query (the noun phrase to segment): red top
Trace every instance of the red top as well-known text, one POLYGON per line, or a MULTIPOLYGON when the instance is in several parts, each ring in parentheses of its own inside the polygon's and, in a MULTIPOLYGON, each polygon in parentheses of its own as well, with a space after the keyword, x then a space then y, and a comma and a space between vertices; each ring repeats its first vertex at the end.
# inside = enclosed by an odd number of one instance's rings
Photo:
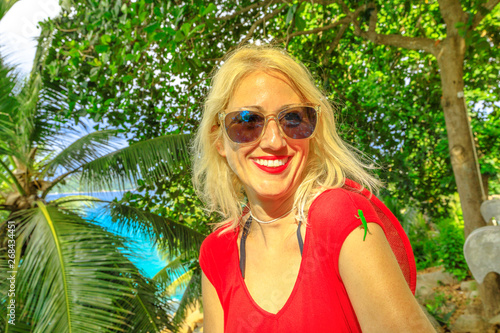
POLYGON ((252 298, 242 278, 239 266, 239 252, 237 246, 238 229, 219 235, 220 230, 215 231, 206 238, 201 247, 199 262, 203 271, 216 290, 224 312, 224 327, 226 332, 362 332, 338 270, 338 260, 341 247, 345 239, 354 229, 362 224, 358 217, 358 209, 362 210, 367 221, 379 224, 385 233, 411 290, 415 292, 416 274, 414 258, 408 239, 394 215, 374 196, 367 200, 370 193, 366 190, 360 193, 352 188, 360 188, 357 183, 347 180, 344 188, 333 189, 325 191, 314 200, 308 212, 308 223, 304 243, 304 249, 298 276, 290 296, 280 311, 276 315, 266 311, 259 307, 252 298))

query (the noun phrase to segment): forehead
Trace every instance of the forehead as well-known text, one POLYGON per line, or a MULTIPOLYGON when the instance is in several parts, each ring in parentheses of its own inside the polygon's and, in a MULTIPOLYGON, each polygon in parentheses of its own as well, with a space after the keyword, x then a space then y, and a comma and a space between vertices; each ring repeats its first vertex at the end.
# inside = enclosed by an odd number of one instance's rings
POLYGON ((268 72, 258 71, 249 74, 241 79, 235 88, 232 95, 229 100, 228 109, 235 108, 252 106, 267 110, 273 110, 281 108, 285 105, 301 103, 302 99, 288 78, 284 75, 275 71, 268 72))

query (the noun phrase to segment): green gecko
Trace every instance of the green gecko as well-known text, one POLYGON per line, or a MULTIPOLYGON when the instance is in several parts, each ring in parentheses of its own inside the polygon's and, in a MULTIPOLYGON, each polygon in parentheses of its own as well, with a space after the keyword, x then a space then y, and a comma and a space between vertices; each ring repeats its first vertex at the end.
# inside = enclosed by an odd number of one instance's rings
POLYGON ((365 237, 366 239, 367 232, 371 234, 371 233, 368 228, 367 222, 361 209, 358 209, 358 215, 360 216, 355 216, 356 218, 361 219, 361 221, 363 225, 358 228, 364 228, 365 232, 364 233, 363 241, 365 241, 365 237))

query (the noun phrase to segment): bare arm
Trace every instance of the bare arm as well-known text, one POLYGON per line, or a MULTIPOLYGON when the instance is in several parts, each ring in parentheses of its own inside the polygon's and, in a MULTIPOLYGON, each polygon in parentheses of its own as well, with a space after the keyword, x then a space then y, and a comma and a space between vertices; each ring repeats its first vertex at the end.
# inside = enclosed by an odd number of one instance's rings
POLYGON ((222 307, 219 298, 215 289, 209 280, 202 271, 202 295, 203 301, 204 321, 203 325, 205 333, 223 333, 224 329, 224 316, 222 307))
POLYGON ((339 258, 339 271, 363 332, 436 332, 421 309, 409 288, 382 229, 378 224, 368 223, 371 234, 363 241, 364 229, 357 228, 351 232, 342 246, 339 258))

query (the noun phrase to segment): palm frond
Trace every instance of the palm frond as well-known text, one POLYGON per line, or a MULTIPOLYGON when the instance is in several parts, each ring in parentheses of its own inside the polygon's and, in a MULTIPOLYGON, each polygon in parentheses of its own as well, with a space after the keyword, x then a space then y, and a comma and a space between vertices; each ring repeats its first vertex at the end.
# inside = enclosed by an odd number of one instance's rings
POLYGON ((22 313, 31 313, 33 317, 33 332, 97 332, 118 330, 128 324, 127 319, 131 312, 116 305, 134 297, 135 289, 130 287, 138 273, 129 260, 119 252, 118 248, 123 247, 123 239, 104 231, 101 227, 87 222, 76 215, 62 211, 55 207, 37 202, 39 207, 19 213, 18 242, 22 246, 27 246, 18 275, 16 296, 27 301, 22 313))
POLYGON ((62 167, 67 170, 79 169, 84 164, 88 163, 117 149, 117 145, 113 142, 113 138, 118 134, 118 130, 105 130, 101 131, 97 131, 86 135, 80 138, 67 147, 51 160, 43 173, 54 173, 58 167, 62 167))
POLYGON ((5 171, 6 175, 6 176, 15 186, 19 194, 24 195, 25 195, 25 191, 21 184, 20 184, 18 180, 10 169, 8 165, 6 165, 0 158, 0 171, 3 170, 5 171))
POLYGON ((201 303, 201 269, 198 265, 195 269, 193 269, 191 278, 180 301, 176 312, 173 319, 173 325, 180 325, 185 320, 188 309, 201 303))
POLYGON ((14 93, 16 86, 16 74, 14 68, 11 66, 7 65, 2 57, 0 57, 0 146, 6 148, 10 148, 11 151, 15 150, 13 145, 16 141, 16 132, 14 131, 16 115, 20 105, 14 93))
POLYGON ((0 156, 5 155, 12 155, 12 151, 9 149, 5 147, 0 147, 0 156))
POLYGON ((83 165, 81 183, 87 186, 89 191, 107 190, 112 189, 113 185, 118 186, 123 190, 127 181, 136 184, 139 178, 149 182, 161 180, 175 172, 179 172, 188 170, 189 162, 189 153, 188 146, 191 135, 185 134, 168 135, 140 142, 89 162, 83 165))
POLYGON ((126 299, 125 302, 119 304, 120 307, 130 309, 131 312, 128 316, 129 322, 133 323, 130 327, 122 327, 126 332, 135 333, 153 332, 160 333, 166 328, 170 330, 176 329, 168 315, 174 312, 173 306, 164 298, 154 297, 155 293, 159 290, 159 285, 152 280, 141 276, 135 280, 135 286, 130 285, 131 288, 135 287, 138 291, 132 299, 126 299))
POLYGON ((172 260, 153 277, 153 281, 154 280, 166 287, 181 276, 188 271, 184 265, 185 257, 183 253, 172 260))
POLYGON ((85 209, 91 208, 92 209, 96 208, 96 203, 100 203, 105 202, 98 198, 90 196, 84 195, 71 195, 63 197, 50 201, 50 203, 56 207, 60 207, 61 209, 68 210, 73 212, 77 212, 81 215, 84 214, 85 209))
POLYGON ((188 258, 197 258, 200 246, 206 236, 184 225, 166 217, 160 216, 144 210, 115 202, 112 202, 107 206, 114 221, 121 221, 117 226, 118 232, 140 233, 149 237, 155 242, 168 249, 168 252, 173 256, 179 253, 183 253, 188 258))
POLYGON ((4 0, 0 1, 0 21, 3 17, 13 5, 19 1, 20 0, 4 0))
POLYGON ((185 289, 188 285, 191 280, 193 273, 194 269, 191 269, 179 276, 174 280, 167 286, 166 287, 163 292, 163 295, 167 296, 169 295, 173 295, 178 292, 185 289))

